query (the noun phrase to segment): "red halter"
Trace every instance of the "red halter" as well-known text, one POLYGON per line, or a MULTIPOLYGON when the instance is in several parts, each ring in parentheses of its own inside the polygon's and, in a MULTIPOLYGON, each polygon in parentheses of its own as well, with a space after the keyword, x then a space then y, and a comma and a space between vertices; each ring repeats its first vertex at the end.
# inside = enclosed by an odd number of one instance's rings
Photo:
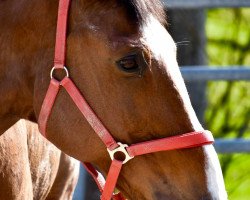
POLYGON ((40 131, 46 138, 46 129, 48 120, 53 106, 59 90, 61 86, 66 90, 87 121, 97 134, 106 146, 112 161, 110 169, 108 173, 106 183, 105 182, 101 174, 95 170, 93 166, 89 163, 84 163, 84 165, 87 170, 94 178, 102 194, 101 196, 101 200, 109 200, 112 198, 116 200, 124 200, 121 194, 112 195, 114 190, 123 164, 134 158, 136 156, 162 151, 163 151, 196 147, 208 144, 212 144, 214 140, 212 134, 208 131, 193 132, 167 138, 154 140, 137 144, 134 144, 130 146, 116 142, 110 133, 96 115, 69 77, 68 69, 64 66, 65 62, 66 42, 67 20, 70 0, 60 0, 59 4, 57 28, 54 65, 51 71, 51 81, 47 93, 43 102, 38 121, 40 131), (61 82, 53 78, 53 72, 58 69, 62 69, 66 71, 66 76, 61 82), (114 155, 118 152, 123 153, 125 158, 123 161, 117 160, 114 155))

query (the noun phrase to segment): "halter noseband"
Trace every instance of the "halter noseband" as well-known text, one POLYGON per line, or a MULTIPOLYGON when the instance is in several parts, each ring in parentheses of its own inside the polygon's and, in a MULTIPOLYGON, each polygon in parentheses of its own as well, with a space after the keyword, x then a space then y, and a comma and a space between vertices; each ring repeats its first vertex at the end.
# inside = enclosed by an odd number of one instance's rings
POLYGON ((212 144, 214 141, 213 137, 210 131, 193 132, 171 137, 163 138, 135 144, 129 146, 115 141, 112 136, 94 112, 78 89, 69 77, 68 71, 65 65, 66 40, 67 22, 70 0, 60 0, 59 4, 57 26, 55 52, 54 66, 51 71, 51 81, 42 105, 38 121, 40 131, 46 138, 46 129, 48 120, 61 85, 66 90, 76 105, 90 125, 94 130, 105 145, 111 158, 112 162, 110 169, 107 176, 106 183, 100 173, 89 163, 83 163, 87 171, 91 174, 98 186, 102 194, 101 196, 101 200, 109 200, 112 198, 115 200, 123 200, 125 199, 120 193, 113 195, 114 190, 123 164, 137 156, 162 151, 197 147, 208 144, 212 144), (53 76, 53 72, 59 69, 65 70, 66 74, 65 78, 60 81, 56 80, 53 76), (124 160, 119 160, 114 157, 117 152, 124 154, 124 160))

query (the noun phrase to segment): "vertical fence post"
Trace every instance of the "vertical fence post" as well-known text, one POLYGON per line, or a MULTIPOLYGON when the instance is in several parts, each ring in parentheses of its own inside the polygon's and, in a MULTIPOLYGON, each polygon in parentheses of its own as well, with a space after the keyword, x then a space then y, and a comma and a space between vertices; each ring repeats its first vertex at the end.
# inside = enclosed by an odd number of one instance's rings
MULTIPOLYGON (((205 11, 202 9, 170 9, 168 12, 168 17, 170 25, 169 31, 174 40, 177 44, 178 54, 178 62, 180 66, 191 65, 206 65, 206 57, 205 48, 206 44, 205 23, 205 11)), ((206 106, 206 81, 188 82, 187 80, 186 85, 189 92, 191 101, 195 111, 201 123, 204 123, 204 113, 206 106)))

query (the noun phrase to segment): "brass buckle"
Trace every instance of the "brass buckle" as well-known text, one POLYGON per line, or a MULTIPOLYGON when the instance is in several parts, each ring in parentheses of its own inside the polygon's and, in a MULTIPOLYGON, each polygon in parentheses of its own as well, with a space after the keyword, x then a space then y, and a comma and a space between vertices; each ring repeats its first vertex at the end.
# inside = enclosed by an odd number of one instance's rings
POLYGON ((111 160, 114 160, 115 156, 115 154, 119 152, 123 153, 124 157, 125 156, 124 160, 122 160, 122 164, 124 164, 128 162, 130 160, 134 158, 134 156, 130 156, 127 151, 126 149, 128 146, 127 144, 123 144, 119 142, 117 144, 119 145, 116 149, 112 150, 107 149, 108 152, 111 158, 111 160))

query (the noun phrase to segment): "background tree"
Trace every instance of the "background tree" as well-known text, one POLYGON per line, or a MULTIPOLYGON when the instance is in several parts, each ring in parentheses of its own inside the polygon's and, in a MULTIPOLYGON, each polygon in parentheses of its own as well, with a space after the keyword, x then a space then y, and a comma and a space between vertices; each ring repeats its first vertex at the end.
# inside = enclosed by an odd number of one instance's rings
MULTIPOLYGON (((218 9, 208 10, 207 15, 206 29, 207 39, 207 51, 209 63, 211 65, 240 65, 250 66, 250 30, 249 25, 250 13, 250 9, 242 8, 240 9, 218 9)), ((207 95, 208 105, 206 112, 206 124, 216 137, 239 138, 249 138, 250 134, 250 82, 239 81, 239 82, 223 82, 210 82, 208 85, 207 95)), ((248 199, 250 195, 250 154, 233 154, 231 155, 220 155, 221 164, 226 183, 226 187, 229 195, 229 199, 238 200, 248 199)))

